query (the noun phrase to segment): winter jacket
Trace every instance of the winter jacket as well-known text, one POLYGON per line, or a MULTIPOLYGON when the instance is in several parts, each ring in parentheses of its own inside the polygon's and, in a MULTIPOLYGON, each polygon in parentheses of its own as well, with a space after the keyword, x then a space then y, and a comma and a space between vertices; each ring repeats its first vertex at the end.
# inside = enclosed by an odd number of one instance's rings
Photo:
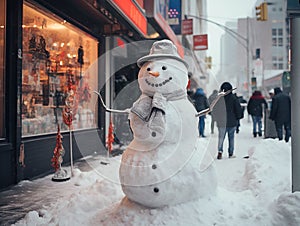
POLYGON ((263 106, 264 104, 265 108, 269 108, 268 107, 267 103, 265 99, 262 95, 260 91, 255 91, 251 97, 250 98, 247 107, 248 114, 252 115, 253 116, 258 116, 262 117, 263 115, 263 106))
POLYGON ((230 93, 224 97, 221 97, 217 103, 216 104, 212 112, 217 123, 217 127, 226 127, 228 128, 237 126, 238 122, 238 120, 244 117, 243 114, 243 110, 237 97, 232 93, 230 93))
POLYGON ((270 115, 269 119, 274 120, 276 124, 282 124, 286 122, 290 122, 291 120, 291 100, 289 95, 282 92, 280 88, 275 88, 274 90, 275 94, 273 98, 272 97, 272 102, 270 115))
POLYGON ((193 97, 194 101, 195 109, 196 107, 197 112, 199 112, 210 107, 209 106, 208 100, 202 88, 198 88, 195 93, 193 97))

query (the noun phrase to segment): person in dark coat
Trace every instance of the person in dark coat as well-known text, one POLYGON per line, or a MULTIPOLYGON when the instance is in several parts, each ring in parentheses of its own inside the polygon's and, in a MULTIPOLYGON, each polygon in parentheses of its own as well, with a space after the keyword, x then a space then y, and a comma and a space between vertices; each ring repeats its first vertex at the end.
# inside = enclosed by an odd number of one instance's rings
MULTIPOLYGON (((220 98, 213 109, 212 113, 216 119, 218 130, 218 152, 217 159, 222 159, 223 145, 226 134, 228 135, 228 150, 229 158, 234 157, 234 138, 237 124, 239 119, 243 118, 243 111, 239 101, 237 97, 231 92, 225 96, 220 98)), ((232 85, 228 82, 224 82, 220 87, 220 91, 224 91, 224 92, 228 91, 232 89, 232 85)))
POLYGON ((275 122, 275 125, 277 133, 279 140, 283 140, 283 128, 284 126, 285 134, 285 141, 288 142, 291 135, 291 100, 289 95, 285 93, 283 93, 281 89, 277 86, 274 90, 275 95, 273 96, 272 101, 271 110, 269 118, 275 122))
MULTIPOLYGON (((197 88, 197 89, 193 97, 194 101, 195 109, 196 107, 197 112, 199 112, 208 108, 209 108, 209 105, 208 100, 202 88, 197 88)), ((205 125, 205 115, 199 117, 199 121, 198 125, 199 135, 201 137, 205 137, 204 133, 205 125)))
POLYGON ((256 137, 257 135, 258 134, 261 138, 262 134, 262 125, 263 109, 263 105, 267 110, 268 106, 267 103, 265 99, 260 91, 257 90, 253 92, 253 93, 249 100, 247 107, 248 114, 251 115, 253 126, 253 136, 256 137))
MULTIPOLYGON (((211 105, 213 101, 217 98, 218 92, 217 90, 213 90, 212 94, 208 97, 208 101, 210 105, 211 105)), ((208 113, 211 115, 211 134, 215 133, 214 132, 215 122, 216 121, 213 114, 210 113, 212 112, 208 113)))

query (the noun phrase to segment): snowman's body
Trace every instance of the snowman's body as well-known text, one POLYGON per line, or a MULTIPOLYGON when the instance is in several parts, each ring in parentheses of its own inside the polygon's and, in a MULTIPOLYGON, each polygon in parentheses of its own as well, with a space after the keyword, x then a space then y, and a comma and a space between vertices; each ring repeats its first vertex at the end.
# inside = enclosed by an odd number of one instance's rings
POLYGON ((139 84, 143 94, 134 104, 129 115, 130 123, 135 137, 123 154, 119 172, 123 191, 129 199, 149 207, 158 207, 185 202, 214 192, 216 187, 216 177, 213 164, 201 172, 199 159, 204 155, 206 151, 204 147, 201 149, 198 144, 197 130, 198 118, 195 117, 196 111, 192 104, 187 98, 186 92, 187 76, 187 70, 184 64, 174 59, 167 59, 163 58, 143 64, 139 73, 139 84))

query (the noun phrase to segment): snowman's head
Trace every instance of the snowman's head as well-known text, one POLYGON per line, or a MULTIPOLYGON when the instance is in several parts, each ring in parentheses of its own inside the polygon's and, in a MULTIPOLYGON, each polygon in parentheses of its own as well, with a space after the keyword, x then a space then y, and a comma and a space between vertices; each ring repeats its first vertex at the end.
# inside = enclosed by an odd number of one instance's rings
POLYGON ((171 94, 177 91, 185 91, 187 86, 188 80, 188 72, 186 68, 183 63, 178 61, 174 59, 158 59, 160 60, 150 61, 145 63, 141 68, 138 75, 138 79, 140 88, 142 92, 152 94, 156 92, 163 94, 171 94))
POLYGON ((138 60, 137 63, 141 68, 138 75, 139 83, 140 88, 142 92, 150 94, 157 92, 164 94, 171 94, 177 91, 186 91, 188 80, 188 73, 187 64, 178 54, 176 46, 169 40, 162 40, 154 43, 150 51, 149 55, 143 57, 138 60))

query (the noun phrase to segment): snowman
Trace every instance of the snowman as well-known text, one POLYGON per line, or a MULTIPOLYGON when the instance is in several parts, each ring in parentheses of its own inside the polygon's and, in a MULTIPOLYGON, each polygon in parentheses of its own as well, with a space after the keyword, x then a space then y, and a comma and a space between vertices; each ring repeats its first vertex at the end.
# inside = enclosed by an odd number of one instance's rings
POLYGON ((194 107, 187 97, 186 89, 188 81, 188 65, 178 54, 176 46, 170 40, 161 40, 153 43, 150 54, 141 58, 136 62, 140 68, 138 79, 139 86, 142 93, 138 99, 128 111, 130 123, 134 138, 123 153, 119 170, 119 176, 123 191, 129 200, 136 202, 144 206, 152 208, 167 206, 190 201, 209 195, 213 195, 216 191, 217 183, 215 169, 213 164, 209 164, 203 169, 200 168, 201 160, 206 153, 206 147, 202 147, 199 143, 197 126, 198 124, 197 113, 194 107))

